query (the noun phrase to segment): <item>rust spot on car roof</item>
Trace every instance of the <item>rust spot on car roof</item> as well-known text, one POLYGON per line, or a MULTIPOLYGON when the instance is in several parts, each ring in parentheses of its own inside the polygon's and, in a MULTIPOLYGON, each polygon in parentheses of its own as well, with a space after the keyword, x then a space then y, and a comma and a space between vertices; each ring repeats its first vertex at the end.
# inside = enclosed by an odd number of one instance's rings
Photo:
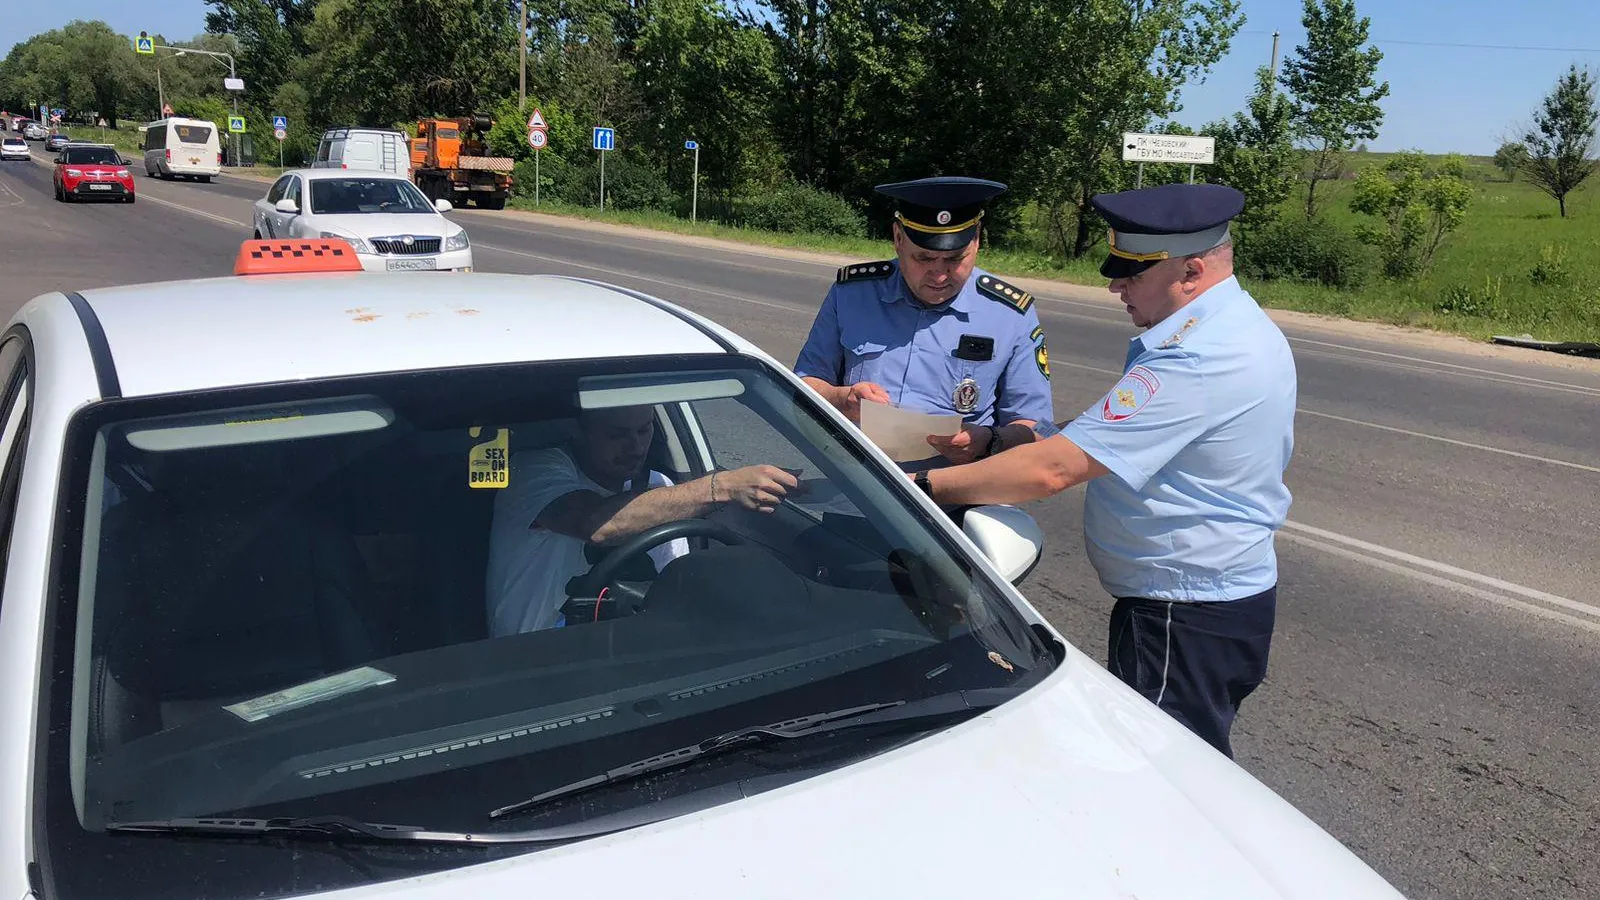
POLYGON ((431 315, 431 312, 427 311, 418 311, 407 314, 407 320, 416 320, 431 315))
POLYGON ((353 321, 359 323, 364 323, 374 321, 382 316, 367 312, 363 312, 353 317, 353 321))
POLYGON ((474 308, 464 308, 456 311, 459 315, 476 315, 480 312, 474 308))

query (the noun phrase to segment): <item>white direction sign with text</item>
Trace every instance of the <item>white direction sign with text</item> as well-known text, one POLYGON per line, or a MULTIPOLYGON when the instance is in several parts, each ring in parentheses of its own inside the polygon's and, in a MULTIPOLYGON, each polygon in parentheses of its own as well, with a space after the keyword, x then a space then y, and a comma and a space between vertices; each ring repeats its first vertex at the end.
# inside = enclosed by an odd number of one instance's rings
POLYGON ((1122 160, 1131 162, 1170 163, 1205 165, 1214 163, 1215 139, 1211 137, 1139 133, 1123 133, 1122 160))

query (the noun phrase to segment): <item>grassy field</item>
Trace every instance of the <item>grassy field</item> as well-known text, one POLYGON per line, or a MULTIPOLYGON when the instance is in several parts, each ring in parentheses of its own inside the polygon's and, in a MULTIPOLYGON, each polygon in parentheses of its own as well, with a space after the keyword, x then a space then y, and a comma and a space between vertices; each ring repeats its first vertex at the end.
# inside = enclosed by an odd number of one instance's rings
MULTIPOLYGON (((1496 334, 1530 334, 1538 339, 1600 341, 1600 174, 1568 197, 1568 219, 1559 218, 1556 202, 1520 180, 1508 183, 1486 157, 1467 158, 1474 197, 1464 225, 1444 241, 1429 272, 1412 281, 1394 281, 1375 274, 1360 291, 1341 291, 1314 284, 1280 281, 1252 281, 1245 286, 1265 306, 1437 330, 1483 339, 1496 334)), ((887 242, 822 235, 766 232, 685 220, 660 212, 614 211, 547 202, 537 207, 520 197, 511 203, 516 208, 764 245, 840 253, 864 259, 885 258, 891 251, 887 242)), ((1057 260, 1040 253, 1007 251, 991 247, 982 250, 981 265, 1002 275, 1027 275, 1095 286, 1106 283, 1097 272, 1101 248, 1082 260, 1057 260)), ((1347 226, 1362 219, 1347 208, 1353 182, 1349 178, 1318 187, 1323 216, 1347 226)), ((1382 164, 1390 154, 1352 154, 1350 169, 1382 164)), ((1303 216, 1304 192, 1285 202, 1285 216, 1303 216)))

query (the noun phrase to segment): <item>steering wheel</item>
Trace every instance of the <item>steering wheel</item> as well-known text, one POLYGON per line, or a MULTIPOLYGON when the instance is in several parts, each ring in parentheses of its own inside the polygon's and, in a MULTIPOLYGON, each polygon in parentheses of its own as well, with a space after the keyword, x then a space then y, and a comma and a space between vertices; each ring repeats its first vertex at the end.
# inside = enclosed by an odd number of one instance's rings
POLYGON ((719 523, 698 519, 681 519, 655 526, 634 536, 616 547, 589 571, 570 580, 567 587, 569 597, 594 598, 599 594, 627 564, 644 555, 658 546, 680 538, 706 537, 727 545, 737 546, 745 543, 745 539, 719 523))

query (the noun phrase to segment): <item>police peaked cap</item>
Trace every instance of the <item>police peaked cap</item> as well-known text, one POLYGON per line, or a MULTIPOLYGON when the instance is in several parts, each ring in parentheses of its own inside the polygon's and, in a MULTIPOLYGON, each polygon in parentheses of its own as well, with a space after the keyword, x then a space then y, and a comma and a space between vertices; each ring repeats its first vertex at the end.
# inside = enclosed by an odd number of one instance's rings
POLYGON ((1100 268, 1101 275, 1111 279, 1132 277, 1166 259, 1198 254, 1227 242, 1229 235, 1229 222, 1242 211, 1246 199, 1240 191, 1223 185, 1205 184, 1171 184, 1155 187, 1093 196, 1090 202, 1110 226, 1108 256, 1100 268))
POLYGON ((951 176, 926 178, 876 186, 875 191, 895 199, 896 218, 910 242, 925 249, 940 251, 959 250, 977 238, 985 204, 1008 188, 1005 184, 983 179, 951 176))

